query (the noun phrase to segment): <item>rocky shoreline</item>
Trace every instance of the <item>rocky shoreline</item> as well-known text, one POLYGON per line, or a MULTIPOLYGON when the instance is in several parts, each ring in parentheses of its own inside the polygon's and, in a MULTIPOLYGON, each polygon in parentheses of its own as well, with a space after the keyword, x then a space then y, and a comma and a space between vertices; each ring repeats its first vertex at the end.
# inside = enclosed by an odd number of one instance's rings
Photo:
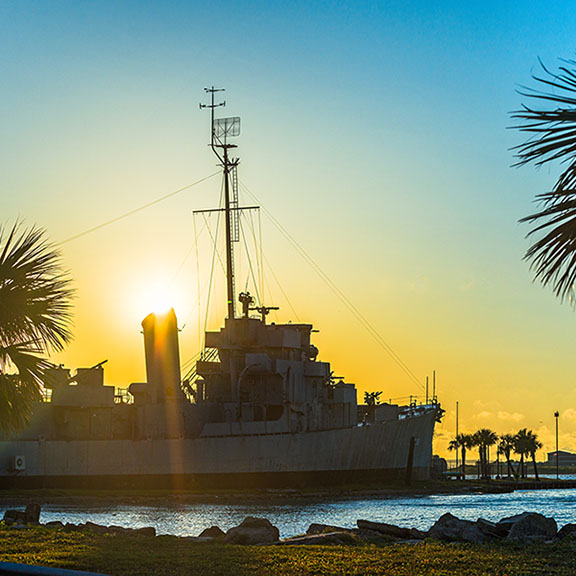
MULTIPOLYGON (((449 513, 445 513, 426 531, 362 519, 358 519, 356 528, 348 528, 315 523, 311 524, 305 534, 281 539, 278 528, 265 518, 246 517, 240 524, 225 531, 215 525, 206 529, 196 536, 160 536, 164 538, 176 538, 196 542, 217 542, 242 545, 354 545, 364 543, 376 544, 405 543, 417 544, 429 540, 448 542, 469 542, 478 544, 501 541, 526 543, 564 541, 576 541, 576 524, 567 524, 558 530, 556 520, 535 512, 526 511, 521 514, 504 518, 495 523, 481 518, 474 521, 460 519, 449 513)), ((119 534, 143 537, 157 537, 155 527, 131 528, 116 526, 104 526, 89 521, 81 524, 64 523, 57 521, 40 524, 41 506, 37 503, 30 503, 24 510, 10 509, 5 512, 3 522, 6 527, 22 531, 33 526, 43 526, 47 528, 68 531, 87 531, 103 534, 119 534)))

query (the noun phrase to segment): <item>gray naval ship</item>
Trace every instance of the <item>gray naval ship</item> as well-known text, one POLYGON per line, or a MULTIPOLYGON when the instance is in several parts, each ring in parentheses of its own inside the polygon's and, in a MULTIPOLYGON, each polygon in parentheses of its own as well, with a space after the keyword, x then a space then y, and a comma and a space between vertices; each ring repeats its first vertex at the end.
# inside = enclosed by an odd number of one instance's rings
POLYGON ((211 146, 223 169, 225 197, 222 210, 226 219, 227 318, 222 329, 205 333, 205 346, 193 370, 181 376, 177 320, 173 309, 164 314, 150 314, 142 321, 146 367, 146 382, 132 384, 124 391, 104 384, 104 362, 72 373, 64 367, 53 367, 46 375, 44 401, 38 405, 29 427, 14 438, 0 438, 0 486, 89 487, 214 487, 299 486, 317 484, 427 479, 430 475, 434 426, 444 412, 435 400, 401 406, 390 403, 358 405, 355 385, 334 376, 329 363, 318 360, 318 350, 311 341, 312 324, 266 322, 272 308, 256 303, 248 291, 239 294, 239 312, 235 306, 233 249, 237 233, 238 202, 235 171, 239 160, 229 158, 229 138, 239 133, 239 118, 214 118, 216 88, 209 88, 212 126, 211 146))

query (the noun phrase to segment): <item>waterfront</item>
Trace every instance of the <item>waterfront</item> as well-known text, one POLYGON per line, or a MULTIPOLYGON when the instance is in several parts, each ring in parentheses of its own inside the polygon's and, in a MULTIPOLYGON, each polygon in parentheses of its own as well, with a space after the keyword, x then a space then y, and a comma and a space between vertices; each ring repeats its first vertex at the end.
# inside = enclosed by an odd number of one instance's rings
MULTIPOLYGON (((494 521, 525 511, 532 511, 556 518, 559 527, 576 521, 576 489, 550 489, 546 490, 527 490, 498 494, 473 493, 396 496, 383 498, 333 499, 292 498, 274 499, 269 504, 264 497, 247 502, 232 502, 228 499, 220 504, 216 496, 207 502, 192 498, 169 496, 158 498, 97 498, 43 499, 41 523, 57 520, 76 524, 90 521, 98 524, 131 527, 155 526, 158 534, 169 534, 181 536, 195 536, 208 526, 217 525, 225 530, 240 523, 246 516, 266 517, 280 529, 281 538, 303 533, 314 522, 354 528, 359 518, 426 530, 443 514, 447 512, 464 519, 475 520, 479 517, 494 521)), ((18 502, 0 503, 0 514, 18 502)))

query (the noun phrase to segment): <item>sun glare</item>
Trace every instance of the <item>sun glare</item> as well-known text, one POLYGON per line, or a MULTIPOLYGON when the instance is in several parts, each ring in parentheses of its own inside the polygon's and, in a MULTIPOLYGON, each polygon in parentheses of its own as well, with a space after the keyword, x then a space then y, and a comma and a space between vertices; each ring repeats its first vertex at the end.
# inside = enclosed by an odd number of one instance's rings
POLYGON ((151 302, 148 312, 152 312, 158 315, 164 314, 168 312, 171 308, 175 308, 174 304, 169 297, 165 294, 158 294, 151 302))
POLYGON ((140 320, 150 313, 162 314, 168 312, 172 307, 178 315, 178 313, 183 314, 183 302, 175 290, 167 290, 163 287, 149 285, 139 286, 128 295, 131 300, 130 307, 140 320))

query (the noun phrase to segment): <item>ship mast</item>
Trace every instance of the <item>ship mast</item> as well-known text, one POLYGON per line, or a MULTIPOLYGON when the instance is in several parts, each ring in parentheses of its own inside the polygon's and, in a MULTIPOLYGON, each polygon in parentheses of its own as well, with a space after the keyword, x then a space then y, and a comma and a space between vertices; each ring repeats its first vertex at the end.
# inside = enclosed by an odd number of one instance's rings
POLYGON ((215 103, 215 93, 224 91, 213 86, 210 88, 205 88, 205 92, 210 94, 210 104, 200 104, 200 109, 209 108, 211 112, 211 149, 219 160, 223 169, 224 185, 224 204, 226 236, 226 265, 228 318, 235 319, 235 287, 233 242, 238 242, 238 207, 237 180, 235 172, 239 162, 238 158, 230 158, 229 150, 237 146, 226 141, 229 136, 238 136, 240 132, 240 117, 214 119, 214 108, 225 106, 226 102, 215 103), (230 180, 233 176, 232 200, 230 190, 230 180))

